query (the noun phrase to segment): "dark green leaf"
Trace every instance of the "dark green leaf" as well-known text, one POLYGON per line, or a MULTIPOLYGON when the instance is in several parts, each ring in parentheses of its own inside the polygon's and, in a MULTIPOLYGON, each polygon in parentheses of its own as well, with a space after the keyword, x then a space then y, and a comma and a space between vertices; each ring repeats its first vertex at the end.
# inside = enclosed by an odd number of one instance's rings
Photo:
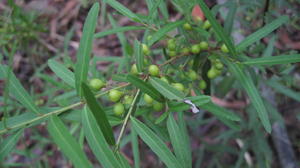
POLYGON ((268 80, 266 81, 267 85, 268 85, 275 89, 276 91, 285 95, 295 100, 300 102, 300 93, 299 93, 295 91, 293 91, 293 90, 274 80, 268 80))
POLYGON ((21 129, 18 131, 13 133, 13 135, 11 135, 4 140, 1 144, 0 149, 0 161, 4 159, 4 158, 9 156, 9 154, 15 147, 15 146, 19 140, 24 130, 22 129, 21 129))
POLYGON ((146 27, 140 26, 127 26, 123 27, 119 27, 108 30, 94 34, 94 38, 101 38, 106 36, 109 35, 115 34, 119 32, 124 32, 134 30, 141 30, 146 29, 146 27))
POLYGON ((72 72, 67 68, 63 65, 52 59, 48 61, 48 65, 51 69, 59 78, 65 82, 70 86, 74 88, 75 88, 75 84, 74 73, 72 72))
POLYGON ((140 168, 140 157, 139 146, 138 139, 136 131, 132 128, 131 131, 131 142, 133 155, 134 161, 134 168, 140 168))
POLYGON ((136 60, 136 67, 137 65, 138 72, 142 72, 144 65, 144 56, 142 52, 142 50, 141 43, 137 40, 135 40, 134 43, 134 52, 136 60))
MULTIPOLYGON (((196 96, 184 98, 188 100, 189 100, 194 104, 199 107, 200 107, 205 104, 210 102, 211 100, 210 96, 200 95, 202 96, 196 96)), ((191 106, 183 102, 169 102, 169 105, 170 111, 174 111, 179 112, 187 110, 191 108, 191 106)))
POLYGON ((284 64, 300 62, 300 54, 293 54, 291 55, 287 55, 273 56, 265 57, 250 59, 241 63, 248 65, 269 65, 284 64))

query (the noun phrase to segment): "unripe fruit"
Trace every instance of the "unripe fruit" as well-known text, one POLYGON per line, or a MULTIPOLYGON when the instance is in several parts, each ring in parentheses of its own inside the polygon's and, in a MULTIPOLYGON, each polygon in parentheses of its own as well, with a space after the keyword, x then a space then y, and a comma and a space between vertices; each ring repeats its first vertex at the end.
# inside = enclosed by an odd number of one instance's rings
POLYGON ((131 96, 128 95, 124 96, 124 101, 123 99, 124 104, 126 104, 130 105, 133 101, 133 97, 131 96))
POLYGON ((175 41, 175 39, 169 39, 167 42, 168 45, 173 43, 173 44, 177 43, 175 41))
POLYGON ((154 101, 153 105, 153 109, 156 111, 161 111, 163 109, 164 105, 163 104, 156 101, 154 101))
POLYGON ((209 79, 213 79, 216 78, 219 74, 218 70, 217 70, 213 68, 212 68, 207 72, 207 76, 209 79))
POLYGON ((187 30, 192 30, 192 26, 188 23, 185 23, 183 26, 184 29, 187 30))
POLYGON ((168 83, 169 83, 168 79, 165 77, 161 77, 160 79, 165 82, 168 83))
POLYGON ((207 50, 209 46, 207 42, 203 41, 204 42, 200 42, 199 46, 201 50, 207 50))
POLYGON ((121 103, 116 103, 113 108, 114 113, 116 116, 120 116, 124 114, 125 110, 125 108, 123 104, 121 103))
POLYGON ((193 45, 191 49, 191 52, 194 54, 196 54, 200 53, 200 49, 199 45, 193 45))
POLYGON ((108 93, 110 94, 108 95, 110 100, 114 102, 115 102, 119 101, 123 94, 123 93, 117 90, 112 90, 108 93))
POLYGON ((194 70, 190 70, 188 73, 188 77, 192 80, 194 80, 198 79, 198 75, 197 74, 194 70))
POLYGON ((209 29, 211 27, 211 23, 207 20, 206 20, 203 25, 203 29, 209 29))
POLYGON ((190 51, 189 48, 185 47, 181 49, 180 52, 180 53, 184 55, 188 55, 190 51))
POLYGON ((167 48, 170 50, 174 51, 176 48, 176 44, 174 43, 168 43, 167 48))
POLYGON ((229 51, 226 45, 224 43, 221 47, 221 51, 225 53, 228 53, 229 51))
POLYGON ((159 67, 156 65, 150 65, 148 69, 150 75, 153 76, 159 76, 159 67))
POLYGON ((144 94, 144 101, 148 104, 152 104, 154 100, 153 99, 152 97, 147 94, 144 94))
POLYGON ((214 67, 218 70, 222 70, 224 66, 222 63, 219 62, 215 64, 214 67))
POLYGON ((138 75, 138 71, 137 66, 136 64, 133 64, 131 68, 131 69, 130 73, 134 75, 138 75))
POLYGON ((104 87, 105 86, 105 82, 104 82, 101 80, 97 78, 93 78, 95 79, 90 80, 89 84, 92 89, 96 91, 97 91, 104 87))
POLYGON ((168 51, 168 55, 171 57, 175 57, 177 55, 176 51, 168 51))
POLYGON ((207 85, 205 81, 204 80, 200 80, 199 84, 199 88, 202 90, 206 89, 207 85))
POLYGON ((150 50, 146 44, 142 44, 142 50, 144 55, 150 55, 150 50))
POLYGON ((184 90, 184 85, 180 83, 173 83, 172 86, 178 90, 183 92, 184 90))
POLYGON ((149 42, 152 38, 152 36, 150 35, 149 36, 148 34, 147 39, 149 42))

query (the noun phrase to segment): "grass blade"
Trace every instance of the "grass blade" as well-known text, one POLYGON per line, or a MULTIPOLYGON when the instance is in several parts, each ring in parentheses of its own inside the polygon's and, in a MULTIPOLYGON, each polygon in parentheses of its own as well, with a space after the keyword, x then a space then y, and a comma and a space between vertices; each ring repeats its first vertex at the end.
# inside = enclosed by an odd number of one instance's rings
POLYGON ((126 78, 128 82, 129 82, 138 88, 143 92, 147 94, 153 98, 154 99, 158 101, 163 101, 163 99, 161 95, 154 87, 140 79, 133 75, 127 75, 127 78, 126 78))
POLYGON ((282 16, 277 19, 266 25, 262 28, 245 38, 245 39, 236 46, 238 52, 242 52, 243 51, 249 46, 255 42, 260 40, 264 37, 271 33, 271 32, 275 30, 283 24, 287 22, 289 20, 288 16, 282 16))
POLYGON ((75 69, 75 84, 78 95, 82 97, 81 82, 86 82, 88 74, 89 66, 90 56, 92 49, 93 38, 96 27, 96 24, 98 20, 99 7, 99 3, 95 3, 90 10, 84 24, 82 37, 80 41, 79 48, 77 54, 77 61, 75 69))
POLYGON ((256 110, 261 121, 266 131, 269 133, 271 132, 271 127, 267 111, 265 106, 259 93, 252 80, 250 75, 247 73, 243 72, 242 68, 239 66, 235 64, 228 62, 228 65, 230 70, 241 84, 247 93, 256 110))
POLYGON ((183 93, 179 91, 167 83, 157 78, 153 77, 154 78, 150 78, 150 82, 154 88, 158 91, 165 97, 171 100, 179 100, 179 101, 183 99, 184 97, 183 93))
POLYGON ((84 152, 80 149, 79 145, 76 141, 72 136, 63 123, 60 119, 60 118, 54 115, 50 117, 48 125, 48 130, 50 134, 54 141, 65 155, 70 159, 75 167, 80 168, 84 167, 85 168, 92 168, 92 166, 88 160, 84 152))
MULTIPOLYGON (((10 92, 27 110, 36 114, 41 114, 39 109, 35 104, 31 97, 21 84, 20 82, 13 73, 14 72, 10 72, 9 93, 10 92)), ((3 65, 0 65, 0 78, 6 79, 8 75, 7 74, 8 71, 7 70, 8 67, 3 65)))
POLYGON ((300 62, 300 54, 293 54, 291 55, 285 55, 275 56, 265 57, 250 59, 241 63, 248 65, 271 65, 284 64, 300 62))
POLYGON ((136 119, 132 117, 131 116, 131 121, 134 128, 142 139, 153 151, 166 165, 167 167, 172 168, 181 168, 183 167, 179 161, 178 161, 170 150, 158 136, 149 128, 144 124, 136 119))
POLYGON ((105 168, 113 168, 111 167, 117 168, 121 168, 121 166, 119 162, 107 143, 101 130, 99 127, 95 118, 89 109, 85 106, 83 111, 82 114, 82 122, 85 135, 86 138, 89 145, 96 157, 101 163, 105 168))
POLYGON ((12 151, 19 140, 24 130, 22 129, 19 130, 19 131, 12 133, 14 134, 8 137, 1 143, 0 150, 0 161, 4 159, 6 157, 10 155, 8 154, 12 151))
POLYGON ((192 168, 191 151, 187 150, 190 149, 190 148, 184 139, 187 136, 184 131, 183 133, 182 131, 177 124, 172 114, 173 113, 170 113, 167 122, 167 126, 171 141, 175 154, 179 161, 180 162, 187 168, 192 168))
POLYGON ((75 80, 74 73, 72 72, 62 64, 61 64, 56 61, 52 59, 48 61, 48 65, 51 69, 59 78, 65 82, 70 86, 74 88, 75 88, 75 80))
POLYGON ((88 86, 84 83, 82 83, 82 89, 84 94, 83 94, 87 104, 97 122, 97 123, 103 134, 108 144, 113 145, 115 144, 115 141, 112 129, 108 121, 106 114, 100 105, 95 98, 92 92, 88 86))
POLYGON ((110 35, 115 34, 119 32, 124 32, 134 30, 141 30, 146 29, 146 27, 140 26, 126 26, 124 27, 120 27, 114 28, 110 30, 108 30, 94 34, 94 38, 100 38, 110 35))

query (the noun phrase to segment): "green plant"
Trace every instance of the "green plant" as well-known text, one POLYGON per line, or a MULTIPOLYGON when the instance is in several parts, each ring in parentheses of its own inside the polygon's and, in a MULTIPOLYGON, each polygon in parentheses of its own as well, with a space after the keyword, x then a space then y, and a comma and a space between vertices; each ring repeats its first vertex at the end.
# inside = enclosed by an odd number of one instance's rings
MULTIPOLYGON (((0 64, 0 78, 5 79, 9 94, 14 96, 20 105, 27 112, 13 116, 5 115, 2 119, 0 126, 0 134, 11 133, 1 144, 1 160, 14 148, 24 129, 47 121, 47 131, 55 143, 75 167, 93 167, 83 148, 86 139, 88 145, 97 159, 103 167, 124 168, 131 166, 122 152, 122 143, 131 142, 134 163, 134 167, 141 167, 140 151, 138 137, 157 155, 164 165, 171 168, 192 167, 193 161, 192 153, 199 155, 199 159, 195 159, 195 165, 201 164, 203 153, 207 151, 215 155, 211 162, 211 167, 222 167, 218 158, 227 152, 237 158, 236 166, 242 165, 246 167, 247 163, 243 158, 248 150, 252 151, 258 161, 258 167, 265 163, 270 166, 267 141, 263 137, 271 132, 271 123, 280 120, 280 115, 272 106, 259 92, 261 83, 268 85, 285 95, 299 101, 299 95, 291 89, 284 86, 276 76, 270 77, 266 76, 267 66, 276 65, 281 66, 283 72, 291 70, 283 64, 290 64, 300 61, 300 54, 288 53, 277 56, 271 56, 251 58, 247 56, 250 52, 250 48, 261 39, 288 21, 288 16, 281 16, 250 35, 238 44, 234 44, 229 33, 233 27, 226 24, 234 21, 234 17, 229 17, 223 28, 203 0, 191 1, 175 0, 171 2, 186 19, 170 22, 165 1, 147 1, 149 8, 149 16, 136 14, 115 0, 103 1, 140 26, 132 26, 118 27, 112 15, 108 14, 112 29, 103 32, 95 33, 99 9, 99 4, 95 2, 86 19, 77 55, 77 61, 74 67, 74 73, 64 65, 52 60, 48 62, 50 69, 64 82, 62 86, 54 82, 60 90, 64 89, 66 93, 56 97, 56 100, 49 99, 45 109, 36 105, 33 98, 22 86, 7 65, 0 64), (102 59, 113 60, 119 68, 112 67, 110 72, 106 72, 107 80, 112 79, 104 90, 93 93, 86 83, 90 72, 95 69, 90 68, 90 63, 102 59), (119 58, 111 57, 90 57, 94 38, 99 38, 116 33, 120 40, 124 57, 119 58), (223 126, 216 139, 219 144, 210 144, 203 141, 203 150, 191 150, 190 139, 187 128, 196 129, 209 122, 217 128, 223 126), (241 114, 218 105, 212 99, 213 94, 222 98, 231 88, 235 88, 241 98, 245 91, 251 103, 241 114), (190 10, 198 3, 207 19, 196 23, 191 21, 190 10), (144 39, 130 41, 125 38, 124 31, 145 30, 144 39), (241 138, 247 145, 238 148, 230 146, 230 140, 235 140, 239 142, 241 138), (112 127, 120 128, 116 140, 112 127), (185 25, 187 19, 193 26, 193 30, 185 25), (203 117, 204 110, 208 112, 207 118, 203 117), (131 133, 127 134, 126 128, 130 128, 131 133), (64 105, 64 101, 74 104, 64 105), (163 20, 158 16, 160 10, 163 20), (152 63, 148 67, 146 60, 152 63), (80 130, 80 134, 76 134, 76 130, 80 130), (282 93, 282 88, 288 91, 282 93), (65 123, 71 123, 69 128, 65 123), (263 78, 270 78, 269 82, 263 78), (170 142, 168 147, 165 142, 170 142), (53 104, 58 107, 53 108, 53 104)), ((102 83, 97 80, 96 89, 103 87, 102 83)), ((8 99, 4 105, 11 105, 8 99)), ((6 109, 5 114, 10 110, 6 109)))

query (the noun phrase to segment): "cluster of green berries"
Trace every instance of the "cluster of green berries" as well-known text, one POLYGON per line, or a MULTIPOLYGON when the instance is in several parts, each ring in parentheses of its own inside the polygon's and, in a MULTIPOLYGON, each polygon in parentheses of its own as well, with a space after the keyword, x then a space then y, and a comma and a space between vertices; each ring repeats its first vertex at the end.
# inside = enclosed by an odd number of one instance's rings
POLYGON ((221 75, 222 71, 224 66, 219 59, 214 59, 216 60, 211 60, 212 65, 210 69, 208 70, 207 75, 208 78, 213 79, 220 75, 221 75))

